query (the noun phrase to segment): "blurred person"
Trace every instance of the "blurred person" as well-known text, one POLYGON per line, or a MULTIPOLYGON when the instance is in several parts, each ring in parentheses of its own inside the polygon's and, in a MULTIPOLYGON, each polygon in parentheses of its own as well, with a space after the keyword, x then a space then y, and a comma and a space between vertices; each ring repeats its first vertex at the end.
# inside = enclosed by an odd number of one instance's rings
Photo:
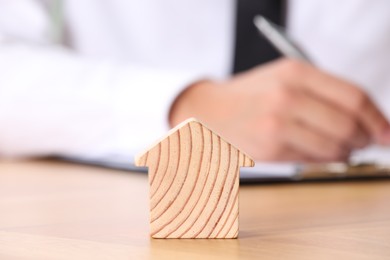
POLYGON ((390 144, 390 128, 387 119, 390 114, 390 22, 390 2, 385 0, 366 1, 362 0, 290 0, 214 0, 183 1, 175 0, 110 0, 0 0, 0 155, 17 157, 54 155, 93 158, 114 154, 133 156, 138 151, 165 134, 168 129, 188 117, 196 117, 259 161, 331 161, 347 159, 351 151, 376 143, 384 145, 390 144), (288 33, 305 49, 318 68, 304 62, 283 58, 257 34, 252 23, 253 17, 259 13, 287 28, 288 33))

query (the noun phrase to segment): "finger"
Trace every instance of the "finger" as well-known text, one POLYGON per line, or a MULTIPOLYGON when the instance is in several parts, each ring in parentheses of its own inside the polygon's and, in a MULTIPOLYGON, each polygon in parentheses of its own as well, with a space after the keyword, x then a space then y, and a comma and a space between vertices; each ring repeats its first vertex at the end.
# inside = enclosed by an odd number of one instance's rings
POLYGON ((286 128, 284 137, 287 144, 308 157, 311 157, 317 160, 331 161, 340 160, 345 160, 349 155, 350 151, 348 150, 339 143, 333 141, 307 126, 294 122, 290 122, 286 128))
POLYGON ((288 121, 280 117, 269 117, 259 120, 259 124, 253 129, 257 129, 252 139, 248 140, 247 147, 247 152, 252 156, 258 161, 273 162, 308 162, 313 161, 313 158, 305 153, 299 151, 293 147, 287 144, 284 137, 287 128, 285 122, 288 121))
POLYGON ((316 161, 316 159, 308 156, 305 154, 289 146, 282 142, 274 141, 276 142, 268 142, 260 144, 258 148, 257 146, 257 151, 253 153, 254 157, 256 161, 272 162, 295 163, 305 163, 312 162, 316 161))
POLYGON ((390 129, 389 124, 387 120, 383 118, 382 114, 376 106, 367 105, 366 103, 373 103, 369 100, 365 100, 362 105, 360 111, 358 109, 357 113, 361 115, 360 117, 363 124, 372 135, 376 143, 384 145, 390 145, 390 136, 387 134, 390 133, 390 129))
POLYGON ((384 143, 388 142, 382 136, 385 131, 390 128, 388 121, 373 102, 364 92, 353 85, 326 74, 317 71, 317 76, 313 76, 306 86, 312 93, 319 94, 319 96, 330 101, 354 115, 356 115, 361 125, 374 139, 376 141, 380 143, 384 143))
POLYGON ((357 123, 357 125, 356 129, 354 133, 355 138, 352 139, 349 147, 355 149, 359 149, 363 148, 367 146, 371 143, 371 139, 370 136, 366 130, 362 127, 360 123, 357 123))
POLYGON ((295 61, 288 61, 285 70, 290 70, 290 72, 285 74, 290 75, 287 79, 298 87, 302 88, 316 95, 357 116, 361 125, 378 142, 382 144, 390 144, 390 139, 385 133, 390 132, 390 125, 385 117, 367 95, 355 85, 323 72, 307 63, 295 61))
POLYGON ((291 147, 287 146, 284 150, 284 151, 280 158, 279 157, 279 162, 288 163, 309 163, 316 162, 317 160, 291 147))
POLYGON ((339 142, 343 143, 344 146, 354 148, 362 148, 369 144, 370 140, 369 135, 353 117, 351 114, 336 108, 320 99, 306 93, 298 92, 296 95, 296 105, 295 109, 291 109, 292 116, 297 120, 312 128, 326 136, 339 142))

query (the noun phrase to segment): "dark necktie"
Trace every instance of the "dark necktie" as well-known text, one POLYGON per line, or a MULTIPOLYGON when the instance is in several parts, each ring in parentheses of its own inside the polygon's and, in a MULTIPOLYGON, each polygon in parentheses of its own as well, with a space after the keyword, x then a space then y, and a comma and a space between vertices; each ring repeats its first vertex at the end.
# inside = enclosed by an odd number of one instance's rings
POLYGON ((250 69, 258 65, 280 57, 280 55, 276 49, 263 37, 259 34, 253 23, 253 18, 260 13, 262 15, 274 23, 280 25, 284 25, 285 15, 285 0, 236 0, 236 16, 235 39, 235 49, 233 70, 233 74, 250 69))

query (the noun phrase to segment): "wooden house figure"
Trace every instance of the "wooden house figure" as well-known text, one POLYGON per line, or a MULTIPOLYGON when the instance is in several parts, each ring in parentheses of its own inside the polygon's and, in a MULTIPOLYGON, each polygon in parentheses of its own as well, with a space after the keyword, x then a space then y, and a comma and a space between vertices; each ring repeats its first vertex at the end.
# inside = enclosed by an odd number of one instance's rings
POLYGON ((239 167, 254 167, 254 161, 248 156, 233 146, 195 119, 188 119, 170 131, 166 137, 136 158, 136 165, 148 167, 150 190, 150 217, 151 237, 156 238, 238 238, 238 223, 239 209, 238 204, 239 182, 239 167))

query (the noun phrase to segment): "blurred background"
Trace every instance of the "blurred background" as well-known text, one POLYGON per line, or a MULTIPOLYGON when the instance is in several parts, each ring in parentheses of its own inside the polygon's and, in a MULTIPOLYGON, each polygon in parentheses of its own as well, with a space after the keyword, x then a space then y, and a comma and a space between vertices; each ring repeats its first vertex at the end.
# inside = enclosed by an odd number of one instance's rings
MULTIPOLYGON (((254 15, 262 14, 278 25, 285 27, 288 34, 308 55, 316 66, 323 73, 347 82, 365 92, 385 117, 390 118, 390 3, 385 0, 366 1, 362 0, 331 0, 249 1, 218 0, 212 1, 146 0, 142 1, 126 0, 0 0, 0 156, 17 158, 49 156, 56 156, 89 160, 116 160, 121 157, 130 160, 138 152, 166 133, 174 125, 169 119, 173 105, 190 86, 203 80, 214 82, 232 82, 239 72, 244 73, 253 68, 260 68, 282 57, 267 41, 258 34, 252 22, 254 15)), ((217 124, 219 116, 212 119, 204 117, 205 121, 230 138, 258 161, 283 161, 283 157, 266 157, 251 151, 251 136, 244 131, 229 128, 228 124, 217 124)), ((221 111, 227 107, 222 101, 214 100, 221 111)), ((195 107, 204 101, 190 102, 184 103, 195 107)), ((217 111, 205 101, 204 106, 211 111, 217 111)), ((268 78, 255 84, 266 85, 268 78)), ((253 124, 246 123, 245 128, 253 128, 253 124)), ((246 89, 243 81, 238 88, 246 89)), ((198 114, 187 112, 188 117, 198 114)), ((320 160, 333 161, 331 157, 320 160)), ((207 94, 199 100, 207 100, 207 94)), ((348 148, 348 154, 356 149, 348 148)), ((351 97, 343 96, 346 101, 351 97)))

